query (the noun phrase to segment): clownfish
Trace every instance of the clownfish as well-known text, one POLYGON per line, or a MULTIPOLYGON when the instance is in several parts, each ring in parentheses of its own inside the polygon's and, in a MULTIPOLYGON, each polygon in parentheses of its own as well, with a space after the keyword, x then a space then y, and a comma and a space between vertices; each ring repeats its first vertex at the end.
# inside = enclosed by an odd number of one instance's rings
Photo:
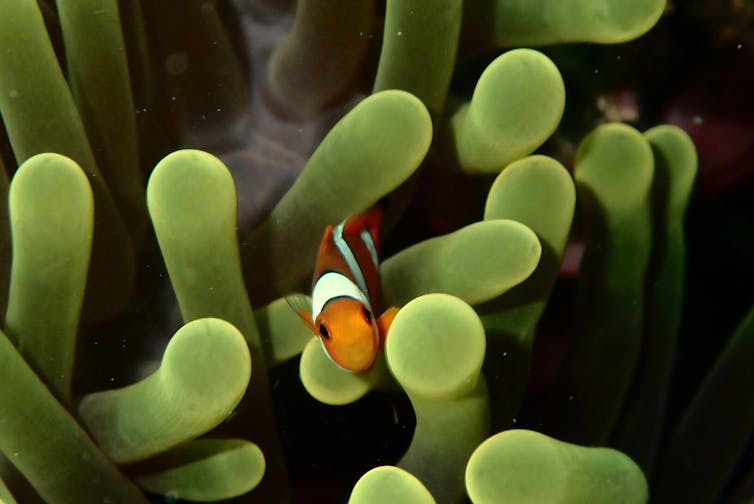
POLYGON ((377 206, 364 213, 351 216, 334 226, 330 225, 325 230, 319 248, 312 282, 311 309, 293 307, 318 338, 326 354, 337 365, 348 372, 363 372, 371 367, 384 343, 388 329, 397 312, 397 308, 389 308, 377 318, 375 311, 380 301, 379 258, 379 246, 378 233, 382 218, 382 212, 377 206))

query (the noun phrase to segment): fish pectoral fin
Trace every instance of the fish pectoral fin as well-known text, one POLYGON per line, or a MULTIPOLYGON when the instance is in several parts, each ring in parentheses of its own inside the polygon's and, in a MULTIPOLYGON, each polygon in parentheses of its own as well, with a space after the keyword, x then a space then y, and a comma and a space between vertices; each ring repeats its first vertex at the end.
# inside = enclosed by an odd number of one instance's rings
POLYGON ((285 299, 288 305, 315 334, 317 333, 313 322, 311 313, 307 307, 312 305, 309 297, 299 293, 294 293, 285 296, 285 299))
POLYGON ((380 337, 380 347, 383 347, 390 327, 395 317, 399 313, 399 308, 395 307, 389 307, 377 320, 377 324, 379 329, 380 337))
POLYGON ((302 320, 312 332, 316 335, 318 332, 312 320, 312 316, 310 312, 306 310, 301 310, 297 313, 302 320))

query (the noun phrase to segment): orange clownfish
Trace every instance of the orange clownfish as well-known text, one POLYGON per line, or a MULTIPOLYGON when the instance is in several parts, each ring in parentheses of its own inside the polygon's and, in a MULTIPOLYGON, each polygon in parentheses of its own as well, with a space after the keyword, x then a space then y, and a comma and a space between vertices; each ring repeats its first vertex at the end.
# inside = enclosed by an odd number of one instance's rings
POLYGON ((360 372, 368 370, 374 362, 378 352, 383 346, 388 329, 397 312, 397 308, 390 308, 377 318, 374 311, 378 308, 380 283, 378 272, 378 232, 382 218, 382 212, 377 206, 365 213, 351 216, 334 226, 326 227, 319 249, 313 276, 311 310, 297 309, 298 314, 318 337, 326 353, 335 364, 350 372, 360 372))

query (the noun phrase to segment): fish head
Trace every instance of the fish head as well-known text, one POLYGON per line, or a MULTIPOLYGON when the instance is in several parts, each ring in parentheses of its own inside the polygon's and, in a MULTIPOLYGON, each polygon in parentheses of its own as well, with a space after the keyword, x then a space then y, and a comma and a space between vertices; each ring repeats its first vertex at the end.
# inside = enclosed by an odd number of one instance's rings
POLYGON ((362 372, 368 370, 375 361, 380 345, 379 329, 374 316, 369 308, 359 300, 348 297, 339 297, 331 300, 325 305, 314 322, 314 328, 328 356, 336 365, 350 372, 362 372))

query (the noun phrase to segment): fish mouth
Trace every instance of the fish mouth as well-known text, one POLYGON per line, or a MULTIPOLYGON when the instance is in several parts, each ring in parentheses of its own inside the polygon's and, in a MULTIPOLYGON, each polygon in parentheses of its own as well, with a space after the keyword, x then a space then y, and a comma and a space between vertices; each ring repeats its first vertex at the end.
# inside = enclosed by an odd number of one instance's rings
POLYGON ((319 340, 325 353, 334 364, 343 370, 350 373, 358 373, 368 371, 373 365, 376 360, 377 354, 377 347, 374 343, 371 348, 365 348, 361 345, 349 348, 347 351, 341 352, 345 355, 338 355, 341 353, 328 348, 324 339, 320 337, 319 340))

